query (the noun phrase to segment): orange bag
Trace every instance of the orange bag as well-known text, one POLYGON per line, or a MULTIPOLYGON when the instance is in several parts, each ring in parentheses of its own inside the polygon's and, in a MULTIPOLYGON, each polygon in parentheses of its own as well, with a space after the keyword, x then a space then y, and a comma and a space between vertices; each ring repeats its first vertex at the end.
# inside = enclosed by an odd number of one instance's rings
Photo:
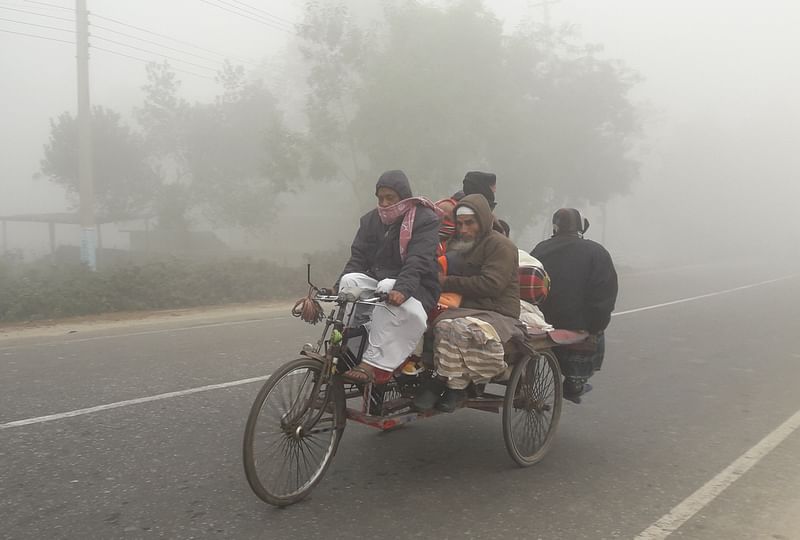
POLYGON ((440 296, 438 303, 443 306, 450 308, 451 307, 453 308, 460 307, 462 296, 461 294, 452 292, 443 292, 440 296))
MULTIPOLYGON (((447 307, 460 307, 462 299, 462 295, 454 292, 442 292, 437 304, 447 307)), ((439 256, 438 261, 441 272, 446 275, 447 273, 447 261, 446 256, 439 256)))

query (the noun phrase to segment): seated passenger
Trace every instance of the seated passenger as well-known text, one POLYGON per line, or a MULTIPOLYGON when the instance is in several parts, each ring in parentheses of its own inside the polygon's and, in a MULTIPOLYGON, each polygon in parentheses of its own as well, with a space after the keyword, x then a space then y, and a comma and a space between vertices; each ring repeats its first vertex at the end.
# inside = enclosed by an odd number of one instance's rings
POLYGON ((437 247, 437 257, 445 255, 447 242, 455 235, 455 223, 454 210, 457 200, 450 198, 438 200, 435 204, 441 214, 441 222, 439 230, 439 243, 437 247))
POLYGON ((361 364, 343 374, 344 378, 356 382, 386 382, 394 370, 400 366, 414 349, 426 328, 427 312, 435 306, 440 290, 437 274, 436 251, 438 240, 439 219, 432 203, 425 198, 413 197, 408 178, 401 170, 383 172, 376 185, 377 207, 361 217, 359 227, 351 247, 351 255, 337 284, 338 288, 354 287, 365 288, 388 294, 386 302, 390 306, 376 306, 372 313, 368 345, 363 355, 361 364))
POLYGON ((461 307, 448 309, 436 320, 434 328, 434 359, 436 376, 424 386, 414 400, 415 407, 420 410, 429 410, 435 406, 442 411, 451 412, 462 405, 467 396, 466 389, 470 383, 485 383, 506 369, 503 344, 513 337, 522 335, 518 319, 520 312, 518 270, 518 252, 516 246, 502 234, 492 229, 493 217, 487 199, 481 195, 474 194, 463 197, 456 207, 457 233, 447 246, 447 275, 439 275, 443 291, 461 294, 461 307))
POLYGON ((614 308, 618 290, 617 275, 610 255, 604 246, 582 237, 589 225, 575 208, 561 208, 553 215, 553 236, 535 246, 531 254, 542 262, 552 281, 548 295, 541 307, 547 321, 557 328, 590 332, 590 339, 583 351, 574 348, 560 347, 555 349, 564 377, 564 398, 579 404, 581 395, 592 388, 586 381, 601 367, 604 354, 604 331, 608 325, 614 308))

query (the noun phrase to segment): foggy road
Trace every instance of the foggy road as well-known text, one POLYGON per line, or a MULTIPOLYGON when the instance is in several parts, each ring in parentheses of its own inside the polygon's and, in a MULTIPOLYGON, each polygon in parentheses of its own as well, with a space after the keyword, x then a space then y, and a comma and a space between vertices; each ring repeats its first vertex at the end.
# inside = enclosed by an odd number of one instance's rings
MULTIPOLYGON (((125 2, 22 0, 0 3, 0 94, 4 107, 0 180, 0 539, 175 538, 426 538, 800 540, 800 345, 800 229, 794 223, 800 192, 800 70, 792 69, 800 46, 800 2, 681 2, 510 0, 329 0, 274 2, 207 0, 125 2), (606 340, 606 360, 583 404, 566 403, 550 453, 534 467, 519 469, 505 452, 500 414, 468 410, 411 423, 387 434, 351 422, 325 476, 308 499, 288 509, 271 508, 253 495, 244 476, 241 445, 248 410, 264 381, 322 331, 292 317, 284 299, 306 292, 306 263, 318 285, 331 285, 342 268, 385 272, 424 304, 435 296, 433 255, 464 250, 488 233, 489 220, 441 216, 438 234, 425 197, 447 209, 461 193, 485 197, 512 242, 527 251, 552 234, 584 235, 610 253, 620 277, 619 295, 606 340), (392 261, 353 265, 362 254, 392 261)), ((465 252, 490 280, 500 258, 465 252)), ((556 280, 553 305, 564 283, 545 255, 540 260, 556 280)), ((614 288, 593 269, 593 293, 614 288)), ((508 309, 515 285, 504 282, 508 309)), ((569 262, 569 271, 591 268, 569 262)))
POLYGON ((798 538, 796 487, 800 481, 796 460, 800 447, 797 422, 772 437, 773 447, 747 459, 753 467, 743 473, 725 474, 726 468, 759 444, 800 409, 796 385, 800 355, 796 340, 800 278, 770 269, 720 275, 718 269, 697 267, 669 271, 622 274, 617 313, 607 334, 608 349, 603 371, 594 377, 595 389, 580 406, 566 402, 554 446, 542 463, 519 470, 505 453, 499 416, 472 410, 444 415, 384 434, 350 423, 330 470, 307 501, 284 510, 272 509, 252 495, 243 476, 240 452, 245 417, 260 384, 247 379, 264 378, 319 331, 277 310, 235 319, 198 321, 46 337, 6 339, 0 343, 0 531, 3 538, 429 538, 635 538, 665 516, 679 538, 798 538), (722 487, 733 478, 739 479, 710 496, 696 493, 707 481, 722 487), (695 512, 681 518, 668 514, 685 500, 695 512), (103 405, 114 407, 68 415, 64 413, 103 405), (641 309, 697 296, 686 302, 641 309))

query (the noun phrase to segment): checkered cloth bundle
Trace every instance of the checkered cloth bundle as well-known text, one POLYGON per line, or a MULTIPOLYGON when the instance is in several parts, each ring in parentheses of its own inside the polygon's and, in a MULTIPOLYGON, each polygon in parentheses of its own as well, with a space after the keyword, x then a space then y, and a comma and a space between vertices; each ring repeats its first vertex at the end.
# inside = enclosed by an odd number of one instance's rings
POLYGON ((546 298, 549 292, 550 286, 550 278, 544 268, 537 266, 525 266, 519 268, 520 299, 535 305, 541 304, 546 298))

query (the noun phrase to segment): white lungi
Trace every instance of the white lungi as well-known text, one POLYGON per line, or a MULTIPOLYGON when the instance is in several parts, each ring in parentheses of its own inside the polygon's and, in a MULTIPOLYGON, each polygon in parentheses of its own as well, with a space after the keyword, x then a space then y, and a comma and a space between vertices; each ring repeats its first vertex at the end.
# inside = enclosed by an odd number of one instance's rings
MULTIPOLYGON (((406 359, 415 349, 427 326, 427 315, 420 301, 410 296, 401 306, 377 304, 372 312, 369 328, 369 342, 363 356, 362 361, 374 367, 388 371, 393 371, 402 365, 406 359)), ((395 279, 385 279, 380 282, 362 273, 351 273, 343 275, 338 286, 342 289, 349 287, 356 287, 374 290, 386 294, 391 291, 396 281, 395 279)))

